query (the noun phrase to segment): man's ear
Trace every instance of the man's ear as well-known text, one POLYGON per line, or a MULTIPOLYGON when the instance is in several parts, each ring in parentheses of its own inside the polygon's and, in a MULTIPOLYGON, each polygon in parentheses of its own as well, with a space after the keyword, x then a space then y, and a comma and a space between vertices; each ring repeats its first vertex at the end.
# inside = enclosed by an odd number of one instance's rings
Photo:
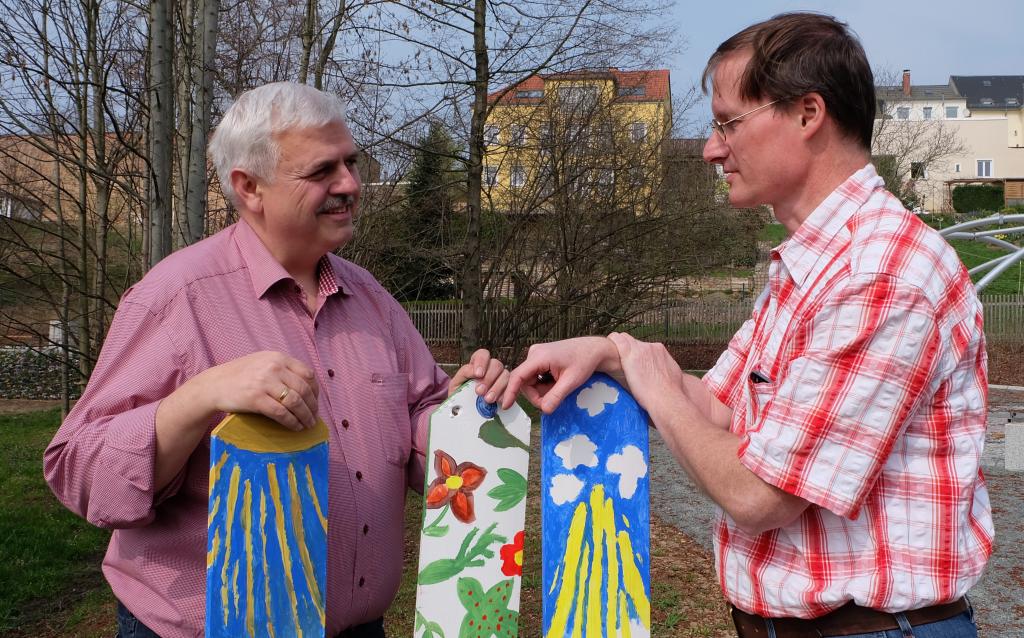
POLYGON ((805 95, 797 100, 795 111, 800 120, 801 127, 806 135, 813 135, 825 124, 826 110, 824 101, 820 94, 813 92, 805 95))
POLYGON ((262 210, 262 202, 263 190, 260 181, 239 168, 233 168, 230 173, 230 181, 239 203, 239 206, 249 211, 258 211, 262 210))

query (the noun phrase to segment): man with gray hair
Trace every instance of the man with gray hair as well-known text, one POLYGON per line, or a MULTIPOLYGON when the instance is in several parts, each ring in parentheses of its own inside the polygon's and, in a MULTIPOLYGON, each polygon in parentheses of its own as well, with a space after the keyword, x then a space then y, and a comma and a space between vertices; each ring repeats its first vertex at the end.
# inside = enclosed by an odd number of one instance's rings
POLYGON ((209 432, 228 412, 262 413, 292 431, 312 427, 319 415, 330 431, 329 517, 326 624, 328 636, 383 637, 382 614, 394 597, 401 575, 404 499, 407 486, 422 490, 429 413, 466 379, 476 378, 489 401, 500 395, 509 377, 502 365, 480 349, 450 380, 437 365, 403 309, 367 272, 332 253, 351 239, 361 185, 357 167, 358 151, 344 119, 344 105, 337 97, 300 84, 274 83, 243 93, 225 114, 209 147, 224 193, 239 212, 240 221, 211 237, 170 255, 123 295, 86 391, 62 425, 43 457, 46 479, 62 503, 97 526, 114 530, 102 568, 119 603, 119 636, 201 636, 204 628, 209 432))

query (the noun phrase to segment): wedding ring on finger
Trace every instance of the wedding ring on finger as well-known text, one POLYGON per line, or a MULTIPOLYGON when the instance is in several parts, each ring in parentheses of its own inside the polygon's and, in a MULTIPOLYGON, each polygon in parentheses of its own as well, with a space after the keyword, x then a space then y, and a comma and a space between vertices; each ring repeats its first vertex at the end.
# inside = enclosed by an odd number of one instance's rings
POLYGON ((283 403, 290 391, 289 387, 285 386, 276 399, 279 403, 283 403))

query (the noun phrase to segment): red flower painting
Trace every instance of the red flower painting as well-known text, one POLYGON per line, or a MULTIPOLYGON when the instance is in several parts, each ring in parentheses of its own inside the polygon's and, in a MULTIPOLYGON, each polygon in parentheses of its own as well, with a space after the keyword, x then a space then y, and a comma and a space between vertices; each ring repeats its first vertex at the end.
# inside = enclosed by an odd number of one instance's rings
POLYGON ((426 499, 426 508, 435 509, 449 505, 456 518, 463 523, 475 522, 474 502, 472 492, 480 486, 487 474, 487 470, 471 462, 466 461, 457 464, 453 457, 442 450, 435 450, 434 468, 436 476, 427 488, 426 499))
POLYGON ((512 543, 502 546, 500 550, 500 555, 502 562, 501 571, 506 576, 521 576, 522 572, 524 541, 524 531, 520 531, 515 535, 512 543))

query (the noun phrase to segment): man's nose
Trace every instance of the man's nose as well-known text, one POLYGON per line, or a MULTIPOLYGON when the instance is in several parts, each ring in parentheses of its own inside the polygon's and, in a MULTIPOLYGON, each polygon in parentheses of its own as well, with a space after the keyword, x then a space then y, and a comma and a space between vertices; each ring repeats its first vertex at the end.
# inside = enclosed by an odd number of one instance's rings
POLYGON ((342 165, 338 170, 331 185, 331 193, 358 193, 361 187, 361 181, 357 167, 342 165))
POLYGON ((704 146, 702 155, 705 162, 710 163, 721 163, 728 153, 728 148, 720 134, 712 130, 704 146))

